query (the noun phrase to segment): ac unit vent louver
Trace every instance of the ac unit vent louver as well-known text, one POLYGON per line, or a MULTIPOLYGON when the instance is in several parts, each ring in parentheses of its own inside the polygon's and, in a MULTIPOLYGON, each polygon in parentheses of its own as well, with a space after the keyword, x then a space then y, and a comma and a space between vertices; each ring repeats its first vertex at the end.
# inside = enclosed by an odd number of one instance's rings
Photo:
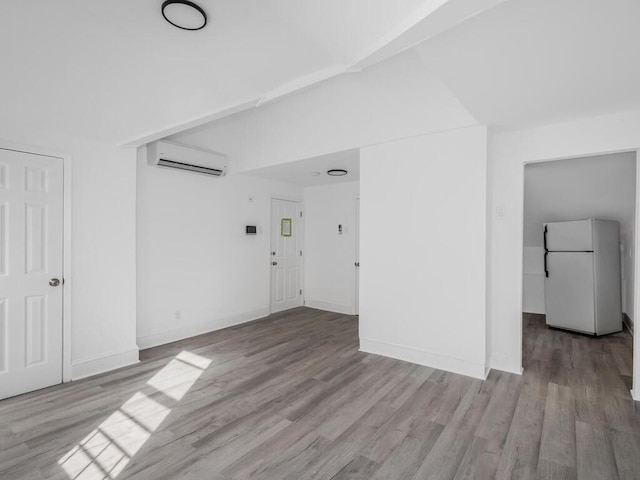
POLYGON ((225 174, 224 170, 183 163, 165 159, 160 159, 157 165, 176 169, 185 170, 211 175, 218 176, 222 176, 225 174))
POLYGON ((227 173, 228 163, 225 155, 215 152, 199 148, 166 141, 158 141, 147 145, 148 161, 149 165, 180 170, 217 177, 223 176, 227 173))

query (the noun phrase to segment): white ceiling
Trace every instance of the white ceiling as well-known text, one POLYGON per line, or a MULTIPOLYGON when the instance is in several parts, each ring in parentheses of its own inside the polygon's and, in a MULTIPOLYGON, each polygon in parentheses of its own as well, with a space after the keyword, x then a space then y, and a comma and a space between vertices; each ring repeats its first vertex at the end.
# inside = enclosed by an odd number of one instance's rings
POLYGON ((360 156, 359 149, 353 149, 281 164, 243 172, 245 174, 273 180, 284 181, 302 187, 307 187, 357 181, 360 175, 360 156), (326 172, 331 169, 344 169, 348 171, 348 175, 336 177, 329 176, 326 172), (312 172, 320 172, 319 176, 313 176, 312 172))
POLYGON ((524 227, 524 246, 543 247, 542 224, 546 222, 595 218, 614 220, 620 222, 622 232, 633 232, 635 213, 635 152, 528 164, 525 170, 524 227))
POLYGON ((235 172, 260 168, 273 164, 289 162, 421 134, 425 132, 475 125, 476 121, 442 83, 430 73, 414 52, 407 51, 368 68, 361 72, 335 78, 315 87, 268 104, 190 129, 168 138, 174 141, 225 153, 233 163, 235 172))
POLYGON ((517 126, 640 107, 640 62, 636 61, 640 35, 640 3, 635 0, 254 0, 199 0, 211 18, 206 30, 188 33, 166 24, 160 13, 161 0, 3 0, 0 4, 0 57, 3 63, 0 78, 0 131, 5 138, 18 138, 26 129, 112 143, 140 144, 257 105, 340 74, 362 68, 414 46, 431 72, 443 80, 481 124, 517 126))
POLYGON ((123 140, 135 133, 150 130, 198 113, 201 105, 223 106, 236 99, 249 98, 290 78, 334 61, 330 54, 292 28, 269 7, 279 1, 238 0, 232 1, 201 0, 201 4, 210 15, 210 24, 200 32, 185 32, 169 25, 161 16, 159 0, 92 0, 29 0, 3 0, 0 10, 0 55, 3 60, 3 74, 0 79, 4 115, 13 117, 14 121, 46 123, 60 126, 75 134, 108 139, 123 140), (19 102, 11 92, 20 92, 19 102))
POLYGON ((640 64, 638 60, 640 4, 637 0, 510 0, 420 45, 416 49, 430 68, 453 92, 480 123, 510 127, 552 122, 640 107, 640 64))
MULTIPOLYGON (((464 107, 474 121, 494 126, 515 128, 631 109, 640 108, 640 62, 635 61, 637 47, 640 43, 640 30, 635 25, 635 19, 640 18, 640 2, 629 0, 535 0, 511 0, 500 2, 485 0, 480 10, 468 4, 448 2, 359 63, 379 62, 376 66, 349 77, 357 96, 367 88, 367 73, 394 60, 381 61, 391 55, 414 63, 417 68, 404 67, 424 92, 432 88, 427 78, 438 78, 464 107), (396 53, 408 49, 403 55, 396 53)), ((230 132, 242 132, 229 137, 243 139, 236 142, 242 149, 254 142, 260 131, 257 125, 281 125, 282 112, 275 108, 262 107, 182 132, 180 142, 194 140, 196 144, 210 147, 230 132)), ((269 143, 296 142, 289 137, 293 129, 270 132, 269 143)), ((289 100, 276 102, 286 114, 293 117, 289 100)), ((410 90, 410 94, 418 105, 421 94, 410 90)), ((397 88, 387 80, 380 90, 397 88)), ((353 144, 340 148, 351 148, 363 145, 353 144)))
POLYGON ((202 31, 188 32, 174 28, 163 20, 160 10, 161 0, 28 0, 3 0, 0 4, 0 57, 2 61, 0 80, 0 132, 9 139, 27 128, 38 131, 67 133, 71 136, 118 143, 153 137, 158 138, 259 103, 343 72, 403 35, 444 4, 451 5, 439 24, 430 31, 440 30, 460 21, 471 11, 478 11, 494 4, 494 0, 198 0, 209 14, 209 25, 202 31))

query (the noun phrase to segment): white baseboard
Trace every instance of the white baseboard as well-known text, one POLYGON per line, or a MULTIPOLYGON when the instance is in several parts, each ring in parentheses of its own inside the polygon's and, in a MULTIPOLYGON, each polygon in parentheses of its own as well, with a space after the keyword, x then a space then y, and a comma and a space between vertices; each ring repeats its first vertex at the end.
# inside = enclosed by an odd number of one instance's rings
POLYGON ((72 380, 77 380, 113 370, 123 367, 135 364, 139 362, 139 349, 136 347, 123 351, 109 353, 90 358, 73 361, 72 366, 72 380))
POLYGON ((305 306, 307 307, 338 313, 350 315, 354 315, 353 307, 349 306, 339 305, 307 298, 305 296, 305 306))
POLYGON ((640 401, 640 392, 636 392, 637 391, 633 390, 634 389, 630 390, 631 395, 634 401, 640 401))
POLYGON ((481 379, 485 379, 485 367, 484 363, 476 363, 456 358, 421 350, 411 347, 368 339, 360 338, 360 351, 393 358, 446 371, 481 379))
POLYGON ((269 307, 266 306, 260 309, 202 322, 187 325, 177 328, 138 337, 137 342, 140 349, 145 349, 208 333, 232 326, 263 318, 269 315, 269 307))
POLYGON ((510 365, 505 354, 498 353, 494 353, 490 359, 490 370, 498 370, 503 372, 510 373, 518 375, 522 375, 523 370, 521 366, 516 366, 510 365))

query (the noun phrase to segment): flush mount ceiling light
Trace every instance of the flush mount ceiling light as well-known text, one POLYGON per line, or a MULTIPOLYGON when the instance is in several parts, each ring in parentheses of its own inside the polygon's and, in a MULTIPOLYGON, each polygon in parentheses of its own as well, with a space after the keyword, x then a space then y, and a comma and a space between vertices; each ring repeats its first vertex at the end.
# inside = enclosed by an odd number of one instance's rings
POLYGON ((343 176, 348 174, 347 170, 341 169, 331 169, 327 171, 327 174, 331 176, 343 176))
POLYGON ((167 0, 163 2, 161 9, 162 14, 166 21, 176 27, 185 30, 194 31, 199 30, 205 27, 207 23, 207 16, 205 12, 199 5, 187 0, 167 0))

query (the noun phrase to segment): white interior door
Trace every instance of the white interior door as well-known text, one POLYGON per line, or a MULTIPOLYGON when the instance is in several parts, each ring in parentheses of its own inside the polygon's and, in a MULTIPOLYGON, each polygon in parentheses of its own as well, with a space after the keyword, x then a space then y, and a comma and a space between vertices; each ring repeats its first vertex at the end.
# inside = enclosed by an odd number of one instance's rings
POLYGON ((63 249, 63 163, 61 159, 0 149, 0 399, 61 383, 62 379, 62 297, 63 249))
POLYGON ((359 254, 360 232, 360 199, 356 199, 356 220, 355 243, 356 241, 355 250, 355 314, 359 316, 359 273, 360 263, 359 254))
POLYGON ((302 286, 302 212, 300 203, 292 201, 272 199, 271 252, 271 309, 272 313, 278 312, 303 305, 302 286))

